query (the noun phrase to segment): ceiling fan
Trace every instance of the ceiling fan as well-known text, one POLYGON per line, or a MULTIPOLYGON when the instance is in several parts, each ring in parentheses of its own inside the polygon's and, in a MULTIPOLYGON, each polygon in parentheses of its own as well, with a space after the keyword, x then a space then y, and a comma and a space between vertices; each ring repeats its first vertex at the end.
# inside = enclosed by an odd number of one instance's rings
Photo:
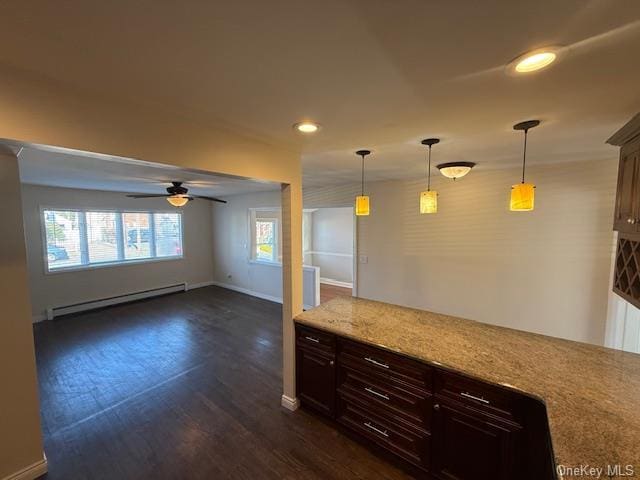
POLYGON ((226 204, 227 201, 212 197, 197 195, 188 195, 188 189, 182 186, 182 182, 171 182, 172 186, 167 188, 167 194, 135 194, 127 195, 127 197, 140 199, 141 198, 153 198, 164 197, 172 205, 176 207, 181 207, 190 201, 196 199, 202 199, 226 204))

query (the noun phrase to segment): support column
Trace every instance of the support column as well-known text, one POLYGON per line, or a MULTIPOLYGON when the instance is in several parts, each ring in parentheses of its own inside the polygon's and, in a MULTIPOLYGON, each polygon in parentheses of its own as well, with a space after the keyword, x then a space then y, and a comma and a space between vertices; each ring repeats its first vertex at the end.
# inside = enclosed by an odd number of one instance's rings
POLYGON ((302 190, 300 184, 296 185, 282 184, 282 256, 283 290, 283 386, 282 405, 292 411, 298 408, 299 402, 296 396, 295 373, 295 335, 293 318, 303 311, 302 239, 302 190))
POLYGON ((46 461, 43 456, 43 446, 41 432, 32 324, 32 316, 29 292, 25 240, 22 211, 20 183, 16 156, 12 152, 0 151, 0 183, 3 189, 3 197, 0 203, 0 217, 2 221, 0 243, 0 303, 2 310, 0 317, 0 383, 1 387, 0 402, 0 478, 11 477, 22 472, 21 478, 33 478, 46 473, 46 461))

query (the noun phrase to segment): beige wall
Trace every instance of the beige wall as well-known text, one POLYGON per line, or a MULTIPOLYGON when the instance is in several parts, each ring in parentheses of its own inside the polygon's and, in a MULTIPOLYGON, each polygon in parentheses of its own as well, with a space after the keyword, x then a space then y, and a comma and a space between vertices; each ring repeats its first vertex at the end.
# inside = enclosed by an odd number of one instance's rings
MULTIPOLYGON (((156 106, 142 105, 112 97, 99 95, 58 83, 41 75, 5 66, 0 67, 0 138, 23 142, 60 147, 162 163, 179 167, 283 183, 283 281, 284 297, 283 320, 283 390, 286 397, 295 398, 294 338, 292 317, 302 311, 302 253, 300 236, 302 203, 300 155, 298 151, 291 151, 235 132, 226 126, 185 117, 182 112, 168 111, 156 106)), ((31 423, 39 421, 31 406, 35 400, 35 391, 24 387, 35 383, 33 364, 11 355, 12 349, 0 350, 0 364, 11 365, 16 373, 2 387, 12 391, 12 397, 0 396, 0 411, 12 411, 14 418, 32 417, 31 423), (12 403, 13 395, 21 397, 22 403, 12 403)), ((34 452, 41 451, 41 438, 26 423, 24 429, 14 422, 0 430, 0 472, 11 472, 14 465, 3 458, 22 460, 29 458, 28 464, 40 460, 34 452), (23 436, 28 440, 22 445, 15 441, 15 436, 23 436)), ((0 326, 0 338, 16 346, 32 341, 31 332, 24 327, 18 330, 12 328, 12 323, 2 322, 0 326)), ((11 301, 16 311, 30 312, 26 283, 13 286, 11 301)), ((9 269, 26 269, 26 258, 18 256, 9 269)), ((21 319, 30 325, 30 318, 21 319)))
MULTIPOLYGON (((439 212, 434 215, 419 215, 418 210, 418 194, 424 187, 424 180, 369 183, 367 187, 371 197, 371 216, 358 218, 358 254, 368 256, 367 263, 358 265, 358 295, 363 297, 430 310, 503 326, 603 345, 612 247, 612 221, 617 165, 616 159, 534 167, 528 169, 528 179, 536 184, 536 209, 532 212, 510 212, 508 208, 509 186, 518 181, 519 169, 490 170, 476 169, 456 183, 438 175, 432 185, 439 193, 439 212)), ((351 202, 355 190, 349 186, 331 189, 305 191, 305 208, 340 205, 351 202)))
POLYGON ((122 193, 22 185, 22 198, 28 261, 32 311, 35 319, 39 319, 45 314, 46 308, 65 305, 184 282, 195 284, 213 281, 213 269, 211 204, 206 201, 193 201, 182 209, 184 258, 180 259, 96 268, 67 272, 45 273, 42 236, 41 207, 62 208, 77 208, 149 210, 169 210, 173 208, 163 199, 147 199, 137 200, 128 198, 122 193))
MULTIPOLYGON (((213 205, 213 248, 214 252, 213 269, 213 278, 218 283, 228 284, 274 297, 280 297, 282 292, 280 285, 270 285, 260 282, 262 278, 254 267, 250 264, 252 243, 250 231, 250 209, 272 207, 278 210, 278 216, 280 216, 281 200, 281 195, 279 191, 271 191, 226 197, 227 205, 213 205)), ((282 251, 282 241, 278 249, 282 251)))
POLYGON ((340 208, 320 208, 311 213, 311 253, 308 257, 311 265, 319 267, 321 278, 348 283, 353 283, 353 265, 354 233, 354 212, 352 207, 344 207, 340 208))
POLYGON ((2 239, 0 243, 0 302, 3 306, 0 321, 0 479, 43 459, 43 448, 40 436, 40 420, 36 381, 34 348, 31 326, 31 314, 29 306, 27 269, 17 159, 12 155, 0 154, 0 183, 3 189, 4 199, 0 204, 0 217, 2 221, 2 239))

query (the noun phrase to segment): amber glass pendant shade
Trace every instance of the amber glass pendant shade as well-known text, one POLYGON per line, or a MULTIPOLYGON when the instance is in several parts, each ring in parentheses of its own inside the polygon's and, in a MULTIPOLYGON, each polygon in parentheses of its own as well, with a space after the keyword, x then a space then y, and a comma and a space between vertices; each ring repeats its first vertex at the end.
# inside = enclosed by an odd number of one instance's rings
POLYGON ((527 138, 529 129, 537 127, 541 122, 538 120, 529 120, 527 121, 521 122, 513 126, 514 130, 523 131, 524 135, 523 155, 522 174, 522 180, 520 184, 513 185, 511 189, 510 202, 510 211, 530 211, 534 210, 535 185, 525 182, 526 155, 527 151, 527 138))
POLYGON ((426 214, 437 213, 437 192, 429 190, 421 192, 420 197, 420 214, 426 214))
POLYGON ((355 204, 355 214, 358 216, 369 216, 370 212, 369 196, 362 195, 356 197, 355 204))
POLYGON ((528 183, 522 183, 511 186, 510 211, 530 211, 534 210, 535 185, 528 183))

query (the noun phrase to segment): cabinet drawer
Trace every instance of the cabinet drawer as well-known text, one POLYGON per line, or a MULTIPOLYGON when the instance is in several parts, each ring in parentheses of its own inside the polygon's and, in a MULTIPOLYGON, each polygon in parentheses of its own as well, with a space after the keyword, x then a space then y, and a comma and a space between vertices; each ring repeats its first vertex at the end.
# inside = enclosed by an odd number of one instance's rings
POLYGON ((432 392, 432 371, 430 367, 412 359, 371 346, 340 338, 338 338, 338 350, 341 364, 363 372, 367 374, 378 374, 393 382, 399 382, 414 386, 425 392, 432 392))
POLYGON ((411 431, 404 428, 396 423, 367 411, 366 407, 356 401, 339 397, 338 402, 338 421, 342 424, 413 464, 426 470, 429 464, 430 438, 429 434, 418 435, 411 431))
POLYGON ((488 384, 459 374, 446 371, 438 370, 435 375, 435 393, 438 398, 451 399, 468 407, 511 421, 521 422, 523 413, 523 401, 520 395, 498 386, 488 384))
POLYGON ((431 394, 407 385, 396 385, 392 384, 379 375, 369 375, 357 370, 341 365, 338 371, 338 392, 344 396, 365 402, 370 406, 370 410, 376 413, 406 424, 422 434, 429 432, 432 407, 431 394))
POLYGON ((296 345, 304 347, 309 347, 325 351, 331 353, 335 353, 336 338, 333 334, 309 327, 298 325, 296 325, 296 345))

